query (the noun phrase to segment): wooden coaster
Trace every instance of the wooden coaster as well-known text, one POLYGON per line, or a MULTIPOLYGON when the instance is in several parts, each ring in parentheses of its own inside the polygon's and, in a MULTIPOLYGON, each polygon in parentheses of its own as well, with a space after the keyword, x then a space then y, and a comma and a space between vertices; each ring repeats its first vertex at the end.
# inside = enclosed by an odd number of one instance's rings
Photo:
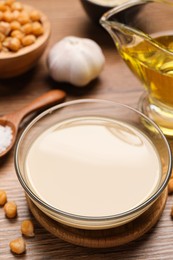
POLYGON ((46 215, 39 209, 36 206, 27 196, 27 201, 30 209, 32 213, 38 222, 48 231, 57 237, 63 240, 71 243, 77 245, 86 247, 97 248, 103 248, 114 247, 122 245, 137 239, 148 231, 156 224, 160 217, 164 209, 166 203, 167 197, 167 188, 150 208, 137 218, 130 222, 119 227, 103 230, 86 230, 74 228, 64 225, 52 219, 46 215))

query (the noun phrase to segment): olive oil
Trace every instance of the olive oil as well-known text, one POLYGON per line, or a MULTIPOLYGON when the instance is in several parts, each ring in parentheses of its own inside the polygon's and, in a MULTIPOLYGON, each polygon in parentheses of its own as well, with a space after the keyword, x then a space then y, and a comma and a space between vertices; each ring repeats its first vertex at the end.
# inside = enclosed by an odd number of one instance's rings
POLYGON ((160 36, 151 41, 151 39, 141 41, 135 45, 130 46, 121 46, 119 50, 122 57, 133 72, 142 82, 147 90, 149 94, 149 98, 151 99, 151 103, 160 103, 160 105, 168 106, 168 107, 173 109, 173 51, 173 35, 160 36))

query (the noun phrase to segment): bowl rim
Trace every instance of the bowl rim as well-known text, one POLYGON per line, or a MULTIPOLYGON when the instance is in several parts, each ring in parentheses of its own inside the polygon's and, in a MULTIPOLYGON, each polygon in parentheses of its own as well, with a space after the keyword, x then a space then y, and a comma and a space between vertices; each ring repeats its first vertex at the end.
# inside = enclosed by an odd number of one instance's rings
POLYGON ((27 8, 29 10, 33 10, 33 9, 38 11, 41 15, 41 21, 43 25, 44 30, 45 29, 43 34, 38 37, 34 43, 28 46, 26 46, 20 49, 16 52, 1 52, 0 55, 0 61, 11 59, 24 56, 25 55, 34 51, 45 43, 49 39, 51 31, 51 26, 50 22, 48 18, 43 12, 38 9, 37 9, 33 6, 25 4, 22 5, 27 8))
POLYGON ((64 217, 76 220, 83 221, 106 221, 117 220, 121 218, 127 217, 145 208, 155 201, 166 187, 170 178, 172 170, 172 155, 170 146, 167 140, 162 131, 156 123, 141 112, 134 108, 128 105, 113 101, 104 99, 94 99, 82 99, 64 102, 47 109, 34 118, 26 127, 21 133, 16 143, 14 151, 14 163, 15 169, 18 179, 27 195, 34 201, 39 205, 47 210, 64 217), (86 103, 90 103, 92 102, 103 103, 107 103, 118 106, 132 111, 140 115, 148 121, 152 125, 153 125, 160 135, 166 146, 168 153, 168 167, 165 179, 160 188, 155 191, 149 198, 141 203, 137 206, 127 211, 120 213, 112 215, 106 216, 84 216, 71 213, 63 211, 52 206, 45 202, 34 193, 28 186, 26 182, 22 176, 18 162, 18 152, 22 141, 25 136, 30 129, 41 119, 45 116, 52 113, 57 110, 65 107, 77 104, 86 103))
MULTIPOLYGON (((112 8, 117 6, 121 4, 119 4, 118 5, 118 0, 115 1, 115 0, 113 1, 117 2, 117 4, 110 4, 106 3, 106 0, 105 3, 107 4, 102 4, 98 2, 100 1, 96 2, 94 1, 96 0, 80 0, 83 2, 89 2, 89 3, 102 8, 112 8)), ((122 0, 124 1, 126 0, 122 0)))

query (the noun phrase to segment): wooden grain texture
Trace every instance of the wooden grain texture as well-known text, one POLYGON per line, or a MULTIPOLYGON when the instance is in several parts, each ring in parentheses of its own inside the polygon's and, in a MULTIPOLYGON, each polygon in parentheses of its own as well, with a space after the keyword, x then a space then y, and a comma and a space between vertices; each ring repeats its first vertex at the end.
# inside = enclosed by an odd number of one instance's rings
POLYGON ((29 208, 36 219, 44 228, 57 237, 72 244, 92 248, 106 248, 115 247, 126 244, 140 238, 147 232, 157 223, 161 216, 166 204, 168 192, 166 188, 163 193, 159 197, 144 213, 132 221, 123 225, 114 228, 101 230, 85 230, 66 226, 66 225, 57 222, 52 219, 46 215, 30 200, 28 196, 26 197, 29 208))
MULTIPOLYGON (((67 91, 67 100, 82 98, 97 98, 108 99, 120 102, 136 107, 140 96, 143 91, 141 85, 135 78, 121 59, 115 49, 113 42, 104 30, 90 21, 83 10, 78 0, 36 0, 24 0, 26 4, 33 5, 44 12, 50 19, 52 30, 50 41, 47 48, 38 65, 31 71, 15 80, 0 80, 0 113, 1 115, 15 111, 21 108, 39 95, 50 89, 60 88, 67 91), (102 47, 106 60, 105 67, 98 80, 94 81, 87 89, 77 89, 67 84, 66 85, 53 82, 48 75, 46 63, 46 57, 51 46, 57 41, 68 35, 72 35, 82 37, 88 37, 96 41, 102 47)), ((11 220, 6 219, 2 208, 0 208, 0 259, 17 259, 11 253, 8 245, 10 240, 21 235, 20 230, 21 221, 28 218, 32 219, 34 223, 36 236, 30 239, 26 239, 27 245, 27 251, 25 255, 19 258, 32 260, 51 259, 65 260, 68 259, 83 260, 87 259, 92 260, 97 260, 104 259, 109 260, 116 259, 131 260, 129 259, 148 260, 169 260, 173 258, 173 222, 170 217, 170 210, 173 205, 173 197, 169 196, 166 207, 160 220, 157 225, 141 238, 124 246, 108 249, 90 249, 72 245, 55 237, 42 228, 29 211, 23 190, 17 179, 14 168, 13 157, 13 150, 5 159, 0 161, 0 189, 6 189, 9 200, 14 200, 18 206, 18 215, 17 219, 11 220)))

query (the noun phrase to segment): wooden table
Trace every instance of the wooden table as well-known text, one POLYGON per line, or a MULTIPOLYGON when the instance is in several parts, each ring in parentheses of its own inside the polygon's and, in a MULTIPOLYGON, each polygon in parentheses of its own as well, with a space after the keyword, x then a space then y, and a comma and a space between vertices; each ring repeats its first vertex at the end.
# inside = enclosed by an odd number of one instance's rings
MULTIPOLYGON (((26 0, 25 3, 33 5, 47 14, 51 22, 52 28, 52 32, 49 45, 39 63, 34 69, 25 75, 15 80, 0 80, 0 114, 4 114, 19 109, 36 97, 48 90, 54 88, 59 88, 67 90, 67 100, 83 98, 98 98, 107 99, 120 102, 136 107, 140 96, 143 90, 140 84, 135 78, 118 55, 111 39, 103 29, 90 21, 78 0, 36 0, 26 0), (52 45, 64 37, 70 35, 90 38, 94 40, 102 47, 106 60, 105 67, 98 80, 92 83, 88 88, 82 89, 75 89, 71 86, 56 83, 51 80, 48 74, 46 63, 46 58, 49 50, 52 45)), ((108 249, 91 249, 75 246, 60 240, 47 232, 34 218, 29 211, 25 198, 24 192, 17 179, 14 168, 13 157, 13 151, 2 161, 0 161, 0 189, 6 190, 8 195, 8 199, 16 201, 18 208, 18 217, 13 220, 6 219, 4 215, 3 208, 0 208, 0 259, 15 259, 15 256, 11 254, 8 244, 13 239, 20 236, 20 225, 22 220, 30 218, 34 221, 36 237, 27 240, 27 253, 20 259, 29 259, 33 260, 46 259, 95 259, 149 259, 159 260, 168 259, 173 259, 173 222, 170 217, 170 210, 173 205, 173 201, 171 196, 168 197, 166 207, 158 224, 152 230, 136 241, 120 247, 108 249)))

